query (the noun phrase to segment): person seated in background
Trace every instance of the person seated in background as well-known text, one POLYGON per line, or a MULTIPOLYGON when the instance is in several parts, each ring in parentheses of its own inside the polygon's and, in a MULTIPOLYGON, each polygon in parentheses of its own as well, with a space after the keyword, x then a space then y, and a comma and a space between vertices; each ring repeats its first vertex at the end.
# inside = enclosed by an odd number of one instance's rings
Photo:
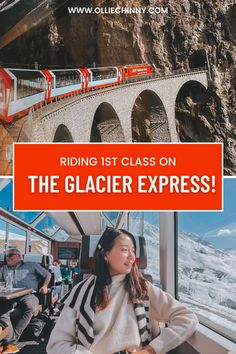
POLYGON ((55 290, 54 288, 55 300, 54 298, 53 302, 56 302, 60 296, 62 287, 62 281, 63 281, 62 277, 61 270, 60 266, 61 264, 60 260, 54 260, 53 265, 52 265, 50 270, 54 274, 54 278, 55 290))
POLYGON ((95 251, 95 263, 93 274, 88 278, 78 283, 64 299, 64 307, 58 320, 51 334, 47 348, 47 354, 100 354, 123 353, 148 354, 164 354, 184 342, 196 329, 198 321, 192 311, 169 295, 146 280, 140 272, 135 262, 136 256, 136 242, 134 236, 126 230, 121 229, 107 228, 101 237, 95 251), (160 330, 159 321, 169 325, 160 330))
POLYGON ((79 274, 79 266, 78 262, 76 263, 75 261, 72 265, 71 272, 72 270, 72 278, 74 274, 79 274))
POLYGON ((64 281, 66 282, 64 283, 68 283, 68 282, 70 278, 70 273, 68 267, 68 266, 61 264, 60 268, 63 280, 64 281))
MULTIPOLYGON (((48 287, 51 277, 50 273, 40 265, 34 262, 23 262, 20 250, 16 248, 9 248, 6 252, 6 262, 7 264, 0 268, 0 281, 6 281, 10 271, 13 275, 13 288, 31 288, 44 294, 48 293, 48 287), (42 284, 39 289, 39 284, 40 284, 42 279, 42 284)), ((15 303, 22 309, 22 315, 16 323, 13 329, 10 319, 10 312, 8 307, 1 304, 0 323, 0 327, 10 326, 10 334, 5 338, 3 343, 0 347, 0 353, 4 354, 13 353, 17 353, 19 350, 17 343, 22 333, 32 318, 33 313, 39 302, 38 298, 33 294, 28 294, 15 299, 6 301, 8 305, 15 303)))

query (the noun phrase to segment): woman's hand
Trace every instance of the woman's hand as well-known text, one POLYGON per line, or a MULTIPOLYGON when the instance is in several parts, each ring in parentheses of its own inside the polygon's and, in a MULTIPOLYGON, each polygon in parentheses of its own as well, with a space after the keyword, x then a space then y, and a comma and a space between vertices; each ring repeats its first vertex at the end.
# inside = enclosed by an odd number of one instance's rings
POLYGON ((151 346, 147 346, 145 347, 141 350, 137 352, 132 352, 132 354, 156 354, 156 353, 152 347, 151 346))

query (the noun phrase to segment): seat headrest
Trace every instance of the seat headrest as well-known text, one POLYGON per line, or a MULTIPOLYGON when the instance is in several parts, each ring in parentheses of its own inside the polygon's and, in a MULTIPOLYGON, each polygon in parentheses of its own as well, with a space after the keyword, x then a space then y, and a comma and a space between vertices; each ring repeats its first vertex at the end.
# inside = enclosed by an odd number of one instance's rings
POLYGON ((51 255, 42 255, 38 254, 28 253, 24 255, 24 262, 35 262, 41 264, 43 267, 48 269, 51 266, 53 262, 53 256, 51 255))
MULTIPOLYGON (((99 240, 101 236, 99 235, 93 235, 91 236, 83 236, 82 239, 81 247, 80 260, 80 270, 84 272, 91 272, 94 262, 94 253, 99 240)), ((141 236, 135 236, 136 244, 136 263, 139 269, 142 270, 146 268, 147 266, 147 258, 146 245, 145 238, 141 236)))
POLYGON ((43 255, 42 260, 42 266, 48 269, 52 266, 53 262, 53 256, 51 255, 43 255))

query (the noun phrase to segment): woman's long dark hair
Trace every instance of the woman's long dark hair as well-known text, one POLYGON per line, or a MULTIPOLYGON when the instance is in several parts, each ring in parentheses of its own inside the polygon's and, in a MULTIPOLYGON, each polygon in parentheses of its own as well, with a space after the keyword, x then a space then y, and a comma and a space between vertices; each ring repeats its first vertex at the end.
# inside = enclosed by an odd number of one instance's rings
MULTIPOLYGON (((133 242, 135 249, 136 254, 136 242, 134 236, 129 232, 123 229, 118 229, 107 227, 103 233, 96 248, 94 256, 95 260, 93 272, 97 277, 96 286, 96 303, 97 307, 101 310, 105 308, 109 303, 109 294, 108 287, 112 282, 112 277, 111 277, 107 263, 104 258, 107 252, 113 248, 114 244, 116 238, 122 234, 129 236, 133 242)), ((135 263, 132 266, 130 273, 126 275, 125 280, 125 287, 128 292, 129 296, 129 300, 132 304, 137 301, 142 301, 146 297, 148 290, 148 282, 142 275, 138 269, 135 263)))

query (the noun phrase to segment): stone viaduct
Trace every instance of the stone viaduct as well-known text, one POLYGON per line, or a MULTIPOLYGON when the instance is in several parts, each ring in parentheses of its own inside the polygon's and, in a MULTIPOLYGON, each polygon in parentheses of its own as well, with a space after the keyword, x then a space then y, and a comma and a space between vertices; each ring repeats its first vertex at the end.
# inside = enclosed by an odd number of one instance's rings
POLYGON ((164 119, 164 125, 160 122, 153 122, 153 126, 156 130, 160 127, 165 130, 162 138, 155 136, 151 141, 159 141, 174 142, 178 141, 178 137, 176 129, 175 110, 176 99, 179 92, 183 85, 189 82, 207 88, 207 74, 205 70, 199 70, 186 73, 165 76, 126 84, 92 92, 69 99, 63 103, 54 103, 48 106, 48 108, 43 107, 40 112, 33 112, 27 121, 24 132, 30 139, 27 141, 42 142, 46 142, 61 141, 56 137, 61 128, 61 135, 68 135, 63 141, 80 142, 91 142, 91 131, 97 111, 103 106, 101 115, 105 112, 108 118, 106 128, 101 123, 99 128, 102 136, 102 130, 105 131, 103 141, 119 141, 132 142, 132 131, 131 118, 134 110, 137 104, 137 98, 141 95, 152 97, 151 101, 156 102, 162 112, 164 119), (27 133, 27 129, 30 129, 30 133, 27 133))

